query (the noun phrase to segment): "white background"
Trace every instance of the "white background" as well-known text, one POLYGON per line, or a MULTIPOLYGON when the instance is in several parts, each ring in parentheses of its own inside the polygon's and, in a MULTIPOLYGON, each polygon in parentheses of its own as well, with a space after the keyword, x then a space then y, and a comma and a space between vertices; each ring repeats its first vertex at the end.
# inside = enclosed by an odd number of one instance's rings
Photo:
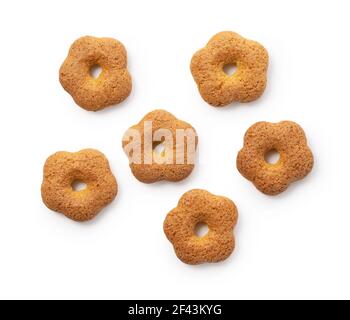
POLYGON ((190 298, 194 299, 297 298, 350 298, 350 263, 349 156, 350 25, 348 1, 235 1, 231 0, 193 1, 26 1, 1 1, 0 8, 1 107, 0 124, 1 143, 0 210, 0 298, 110 298, 117 299, 190 298), (231 30, 262 43, 269 50, 270 60, 267 88, 262 98, 250 104, 237 104, 221 109, 210 107, 200 98, 189 69, 190 60, 194 52, 205 45, 211 36, 222 30, 231 30), (59 150, 76 151, 88 147, 96 148, 105 153, 117 178, 120 189, 116 200, 92 222, 79 224, 47 209, 41 201, 40 189, 43 164, 48 156, 59 150), (188 266, 178 260, 162 229, 165 216, 176 204, 181 195, 192 188, 202 188, 216 194, 228 196, 237 204, 240 216, 236 231, 237 247, 233 255, 225 262, 212 265, 188 266), (260 120, 272 121, 291 120, 298 122, 305 130, 315 157, 315 167, 310 175, 277 197, 264 196, 237 172, 235 162, 246 128, 260 120), (148 112, 157 108, 163 108, 193 125, 198 132, 200 141, 198 162, 192 176, 179 183, 142 184, 133 177, 121 146, 122 135, 127 128, 136 123, 148 112), (133 77, 133 92, 124 103, 97 113, 88 112, 78 107, 58 83, 58 71, 72 42, 82 35, 107 36, 119 39, 127 47, 130 73, 133 77))

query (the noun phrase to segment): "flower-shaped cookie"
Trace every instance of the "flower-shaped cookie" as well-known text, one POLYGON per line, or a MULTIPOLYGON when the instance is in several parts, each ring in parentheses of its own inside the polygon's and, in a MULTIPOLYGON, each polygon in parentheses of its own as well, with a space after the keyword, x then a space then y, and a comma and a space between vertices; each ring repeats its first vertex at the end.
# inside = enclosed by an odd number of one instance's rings
POLYGON ((94 218, 100 211, 103 208, 113 201, 117 194, 118 188, 116 180, 110 169, 107 158, 99 151, 92 149, 86 149, 75 153, 65 152, 58 152, 49 157, 45 163, 44 170, 44 175, 41 190, 43 201, 48 208, 57 212, 61 212, 69 218, 78 221, 85 221, 94 218), (86 184, 86 188, 82 190, 75 190, 74 185, 77 181, 86 184))
POLYGON ((164 222, 164 231, 167 237, 174 247, 177 257, 186 264, 197 264, 214 262, 218 262, 224 260, 230 256, 234 249, 235 245, 233 230, 237 222, 238 216, 237 210, 235 204, 228 198, 214 195, 204 190, 195 189, 184 194, 179 201, 177 207, 172 210, 167 216, 164 222), (200 237, 195 233, 196 226, 201 223, 207 224, 209 231, 205 236, 200 237))
POLYGON ((182 180, 189 176, 194 168, 196 148, 198 143, 198 137, 195 130, 190 124, 178 119, 170 113, 164 110, 154 110, 146 115, 140 122, 127 130, 123 137, 123 148, 129 159, 129 164, 133 174, 140 181, 146 183, 153 183, 162 180, 170 181, 174 182, 182 180))
POLYGON ((257 42, 248 40, 233 32, 225 31, 227 32, 221 32, 212 37, 206 46, 194 55, 191 62, 191 71, 200 93, 203 99, 212 106, 221 107, 229 104, 233 102, 249 102, 255 100, 261 96, 266 86, 266 76, 268 65, 268 54, 265 48, 257 42), (230 75, 225 72, 225 67, 233 64, 237 68, 234 74, 230 75))
POLYGON ((296 123, 289 121, 284 121, 277 123, 259 122, 250 127, 246 133, 244 139, 244 146, 238 154, 237 159, 237 167, 239 171, 245 178, 249 180, 262 192, 269 195, 275 195, 284 191, 293 182, 302 179, 312 170, 313 164, 313 155, 307 144, 307 140, 303 129, 296 123), (277 151, 280 157, 277 163, 273 164, 267 162, 265 156, 272 151, 277 151))
POLYGON ((120 103, 129 96, 132 86, 131 77, 127 69, 127 54, 125 48, 122 43, 117 40, 110 38, 99 38, 88 36, 77 39, 72 45, 67 57, 60 69, 59 78, 63 87, 73 98, 78 105, 83 108, 90 111, 97 111, 114 104, 120 103), (97 78, 92 77, 91 72, 95 67, 100 67, 102 71, 97 78))

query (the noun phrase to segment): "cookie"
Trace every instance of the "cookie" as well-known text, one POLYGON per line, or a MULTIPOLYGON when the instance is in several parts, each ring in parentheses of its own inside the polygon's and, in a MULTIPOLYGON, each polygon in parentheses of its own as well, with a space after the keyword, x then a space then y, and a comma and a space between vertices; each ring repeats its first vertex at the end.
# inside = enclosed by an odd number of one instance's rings
POLYGON ((127 69, 127 54, 125 48, 122 43, 114 39, 108 38, 99 38, 88 36, 77 39, 72 45, 67 57, 60 69, 59 76, 60 82, 65 90, 71 95, 76 103, 81 107, 90 111, 98 111, 108 106, 120 103, 128 97, 131 91, 132 87, 131 77, 127 69), (96 67, 100 67, 102 71, 98 77, 94 78, 90 72, 96 67))
POLYGON ((129 128, 124 135, 122 144, 125 152, 129 159, 129 165, 134 176, 140 181, 146 183, 152 183, 163 180, 174 182, 182 180, 189 176, 194 169, 195 161, 195 154, 198 142, 197 134, 194 128, 190 124, 178 119, 170 113, 164 110, 154 110, 146 115, 139 123, 129 128), (158 152, 160 146, 164 148, 158 152))
POLYGON ((235 247, 235 241, 233 231, 238 219, 238 213, 235 205, 229 198, 214 195, 204 190, 195 189, 187 192, 182 196, 178 203, 177 207, 170 211, 164 222, 164 232, 169 241, 173 244, 175 252, 178 258, 185 263, 193 265, 197 264, 217 262, 224 260, 230 256, 235 247), (196 226, 201 223, 207 224, 209 231, 205 236, 200 237, 195 233, 196 226))
POLYGON ((200 93, 203 99, 209 104, 216 107, 220 107, 225 106, 234 102, 242 102, 242 103, 254 101, 262 95, 266 87, 268 63, 268 54, 265 48, 256 41, 248 40, 233 32, 225 31, 227 32, 221 32, 212 37, 206 46, 194 54, 191 63, 191 71, 200 93), (226 74, 224 70, 227 65, 233 65, 237 68, 234 74, 230 75, 226 74))
POLYGON ((69 218, 76 221, 85 221, 93 219, 103 208, 113 201, 117 194, 118 188, 116 180, 110 169, 109 163, 105 156, 99 151, 91 149, 86 149, 75 153, 65 152, 58 152, 49 157, 44 166, 44 173, 41 191, 43 201, 48 208, 54 211, 62 213, 69 218), (79 191, 74 191, 74 185, 77 182, 82 182, 86 184, 86 189, 79 191))
POLYGON ((283 121, 278 123, 259 122, 250 127, 246 133, 244 139, 244 146, 238 154, 237 159, 237 167, 239 171, 244 177, 252 182, 258 190, 268 195, 276 195, 286 190, 291 183, 301 179, 308 175, 313 167, 313 155, 307 144, 307 140, 304 131, 299 125, 294 122, 288 121, 283 121), (269 163, 265 160, 265 156, 272 151, 277 151, 280 157, 277 163, 273 164, 269 163))

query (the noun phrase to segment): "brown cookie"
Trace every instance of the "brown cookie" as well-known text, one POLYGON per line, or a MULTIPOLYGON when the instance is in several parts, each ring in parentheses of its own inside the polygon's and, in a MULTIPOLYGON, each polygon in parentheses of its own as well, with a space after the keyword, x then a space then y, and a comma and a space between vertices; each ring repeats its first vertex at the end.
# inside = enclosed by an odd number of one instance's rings
POLYGON ((195 129, 190 124, 178 119, 170 113, 164 110, 156 110, 149 113, 137 124, 128 129, 123 138, 123 148, 129 159, 130 167, 135 177, 140 181, 146 183, 153 183, 161 180, 174 181, 179 181, 184 179, 190 175, 194 167, 195 155, 198 139, 195 129), (157 153, 160 145, 165 149, 157 153))
POLYGON ((222 261, 229 257, 235 248, 235 241, 233 231, 238 219, 238 213, 235 204, 228 198, 214 195, 204 190, 194 190, 186 192, 180 199, 177 206, 167 216, 164 222, 164 231, 169 241, 173 244, 177 257, 186 264, 197 264, 222 261), (208 227, 209 231, 205 236, 201 237, 197 236, 195 232, 196 226, 201 223, 205 223, 208 227))
POLYGON ((250 102, 260 97, 265 90, 268 64, 268 54, 265 48, 257 42, 248 40, 233 32, 225 31, 227 32, 221 32, 212 37, 206 46, 194 55, 191 62, 191 71, 200 93, 203 99, 212 106, 221 107, 229 104, 233 102, 250 102), (235 73, 231 75, 226 74, 224 70, 227 65, 233 65, 237 68, 235 73))
POLYGON ((131 77, 127 69, 127 54, 125 48, 122 43, 114 39, 108 38, 97 38, 89 36, 85 36, 77 40, 72 44, 67 57, 60 69, 59 76, 60 81, 63 87, 73 98, 76 103, 81 107, 90 111, 98 111, 108 106, 120 103, 128 97, 132 89, 131 77), (94 78, 91 74, 91 70, 96 67, 100 67, 102 71, 98 77, 94 78))
POLYGON ((237 160, 237 167, 239 171, 245 178, 249 180, 262 192, 269 195, 275 195, 285 191, 292 182, 302 179, 312 170, 313 164, 313 155, 307 144, 307 140, 303 129, 296 123, 289 121, 284 121, 277 123, 259 122, 250 127, 246 133, 244 139, 244 148, 238 153, 237 160), (277 163, 271 164, 265 160, 265 156, 272 151, 277 151, 280 157, 277 163))
POLYGON ((76 221, 85 221, 94 218, 100 211, 103 208, 113 201, 117 194, 118 190, 117 182, 110 169, 109 163, 105 156, 99 151, 91 149, 86 149, 75 153, 65 152, 58 152, 49 157, 46 162, 44 168, 44 175, 41 190, 43 202, 50 209, 59 212, 76 221), (79 191, 75 191, 73 186, 78 180, 86 184, 86 189, 79 191))

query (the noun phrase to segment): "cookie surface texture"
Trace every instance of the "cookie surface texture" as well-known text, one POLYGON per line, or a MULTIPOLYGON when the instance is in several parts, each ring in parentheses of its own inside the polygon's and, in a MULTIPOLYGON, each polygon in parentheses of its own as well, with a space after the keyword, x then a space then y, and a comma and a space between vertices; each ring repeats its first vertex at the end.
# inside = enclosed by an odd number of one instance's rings
POLYGON ((216 107, 222 107, 237 101, 243 103, 254 101, 262 95, 266 87, 268 63, 268 54, 266 50, 262 45, 255 41, 245 39, 236 33, 228 31, 224 31, 219 33, 212 37, 206 46, 202 49, 195 53, 191 61, 191 71, 200 93, 203 99, 209 104, 216 107), (236 70, 231 76, 225 72, 225 68, 230 65, 236 67, 236 70))
POLYGON ((134 176, 140 181, 144 183, 152 183, 163 180, 175 182, 182 180, 189 176, 194 169, 195 161, 195 155, 198 142, 197 134, 194 128, 188 123, 178 119, 170 113, 164 110, 154 110, 146 115, 139 123, 128 129, 123 138, 123 149, 129 159, 129 165, 134 176), (130 150, 130 142, 133 141, 134 150, 130 150))
POLYGON ((65 152, 58 152, 49 157, 44 166, 44 174, 41 191, 43 201, 48 208, 54 211, 62 213, 69 218, 76 221, 85 221, 93 219, 103 208, 113 201, 117 194, 118 188, 116 180, 110 169, 108 161, 102 153, 96 150, 90 149, 86 149, 75 153, 65 152), (74 188, 74 184, 78 182, 86 183, 86 188, 77 192, 74 188))
POLYGON ((117 40, 110 38, 99 38, 88 36, 77 39, 72 45, 67 57, 60 69, 59 74, 60 83, 63 87, 73 98, 76 103, 81 107, 89 111, 97 111, 109 106, 120 103, 128 97, 131 91, 132 87, 131 77, 127 69, 127 54, 125 48, 122 43, 117 40), (97 67, 101 67, 101 72, 96 78, 91 74, 92 70, 97 67))
POLYGON ((237 159, 237 167, 240 173, 254 184, 258 190, 268 195, 276 195, 286 190, 291 183, 307 176, 313 167, 313 155, 307 144, 307 140, 303 130, 297 123, 290 121, 284 121, 277 123, 259 122, 250 127, 246 133, 244 139, 244 145, 238 154, 237 159), (273 151, 279 153, 279 160, 273 164, 267 162, 265 158, 268 153, 273 151))
POLYGON ((233 231, 238 219, 238 213, 235 204, 229 198, 214 195, 205 190, 195 189, 185 193, 179 201, 177 207, 169 212, 164 222, 164 231, 167 238, 173 245, 177 257, 184 263, 194 265, 204 263, 210 263, 222 261, 229 257, 235 248, 235 241, 233 231), (195 231, 196 226, 202 222, 208 226, 208 233, 202 237, 198 236, 195 231))

